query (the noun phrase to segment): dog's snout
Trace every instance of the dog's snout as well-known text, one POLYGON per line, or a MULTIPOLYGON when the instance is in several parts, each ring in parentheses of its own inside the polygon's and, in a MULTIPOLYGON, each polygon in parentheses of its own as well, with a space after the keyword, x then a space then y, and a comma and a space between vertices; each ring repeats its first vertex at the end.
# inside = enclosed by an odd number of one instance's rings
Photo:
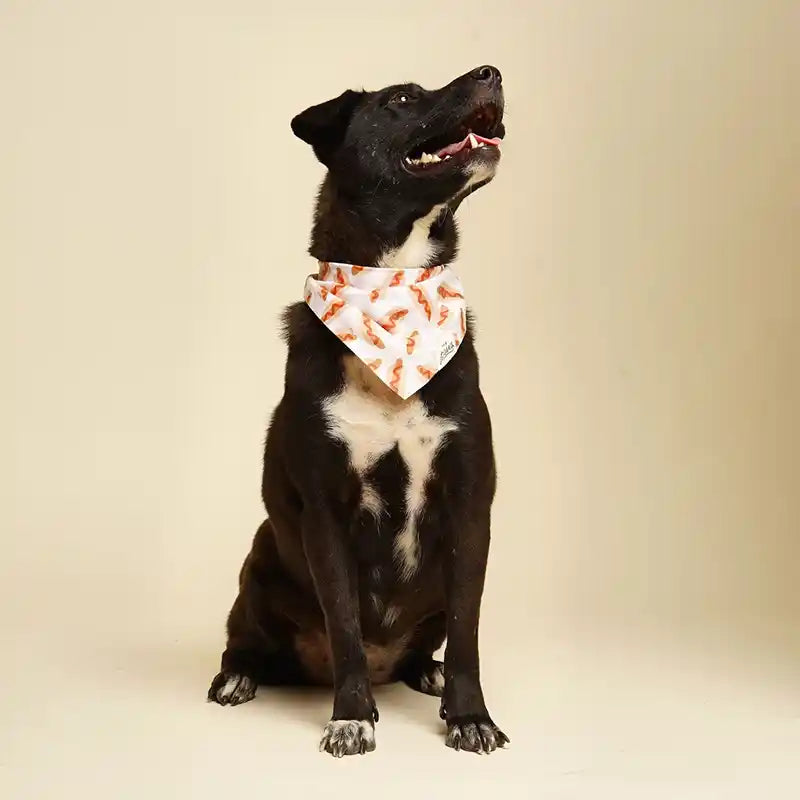
POLYGON ((500 85, 502 82, 502 76, 499 69, 491 65, 483 65, 473 70, 470 74, 473 79, 491 85, 500 85))

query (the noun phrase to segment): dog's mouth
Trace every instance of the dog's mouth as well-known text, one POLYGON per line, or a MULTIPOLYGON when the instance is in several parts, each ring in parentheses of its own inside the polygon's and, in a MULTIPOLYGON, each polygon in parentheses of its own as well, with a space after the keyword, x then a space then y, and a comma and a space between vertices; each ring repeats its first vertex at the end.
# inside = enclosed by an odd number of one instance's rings
POLYGON ((404 165, 407 170, 414 173, 436 171, 459 164, 463 164, 473 157, 482 157, 491 151, 491 157, 498 158, 501 138, 495 135, 500 127, 501 113, 496 105, 491 104, 480 107, 472 112, 456 126, 420 143, 405 156, 404 165))

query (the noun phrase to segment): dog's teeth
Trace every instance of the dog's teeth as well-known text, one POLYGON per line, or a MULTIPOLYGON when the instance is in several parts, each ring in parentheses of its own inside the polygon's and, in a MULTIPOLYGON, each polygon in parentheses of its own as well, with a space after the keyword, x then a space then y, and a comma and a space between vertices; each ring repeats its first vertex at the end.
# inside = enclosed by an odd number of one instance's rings
POLYGON ((478 142, 477 147, 477 148, 481 148, 485 146, 485 143, 483 142, 478 142))
POLYGON ((451 157, 450 155, 446 155, 444 158, 445 161, 450 159, 451 157))
POLYGON ((423 153, 421 159, 423 163, 428 163, 432 161, 434 157, 427 153, 423 153))
POLYGON ((441 161, 442 160, 437 154, 433 154, 431 157, 431 161, 435 163, 437 163, 441 161))
POLYGON ((406 157, 405 160, 408 164, 411 164, 415 162, 410 158, 410 157, 406 157))
POLYGON ((478 144, 477 140, 471 131, 468 136, 469 143, 471 148, 476 148, 478 144))

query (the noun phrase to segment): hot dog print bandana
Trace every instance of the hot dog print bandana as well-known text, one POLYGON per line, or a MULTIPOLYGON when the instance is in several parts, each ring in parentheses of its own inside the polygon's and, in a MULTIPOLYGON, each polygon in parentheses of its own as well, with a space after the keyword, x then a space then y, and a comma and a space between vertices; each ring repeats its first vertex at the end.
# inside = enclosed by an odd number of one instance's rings
POLYGON ((425 385, 455 354, 466 333, 466 308, 462 285, 456 274, 447 266, 395 270, 320 261, 318 274, 309 276, 305 285, 305 301, 319 319, 333 333, 388 386, 402 398, 408 398, 425 385))

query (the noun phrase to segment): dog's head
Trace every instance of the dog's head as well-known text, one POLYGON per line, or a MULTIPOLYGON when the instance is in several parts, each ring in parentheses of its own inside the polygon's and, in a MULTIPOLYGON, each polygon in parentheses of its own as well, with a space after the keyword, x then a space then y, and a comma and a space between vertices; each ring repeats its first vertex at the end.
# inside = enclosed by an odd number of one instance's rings
POLYGON ((346 91, 338 97, 305 110, 292 120, 292 129, 298 137, 312 146, 317 157, 327 168, 341 190, 354 197, 389 198, 420 209, 455 201, 493 177, 500 158, 499 143, 504 136, 502 79, 499 70, 492 66, 482 66, 435 90, 426 90, 415 84, 400 84, 377 91, 346 91))

